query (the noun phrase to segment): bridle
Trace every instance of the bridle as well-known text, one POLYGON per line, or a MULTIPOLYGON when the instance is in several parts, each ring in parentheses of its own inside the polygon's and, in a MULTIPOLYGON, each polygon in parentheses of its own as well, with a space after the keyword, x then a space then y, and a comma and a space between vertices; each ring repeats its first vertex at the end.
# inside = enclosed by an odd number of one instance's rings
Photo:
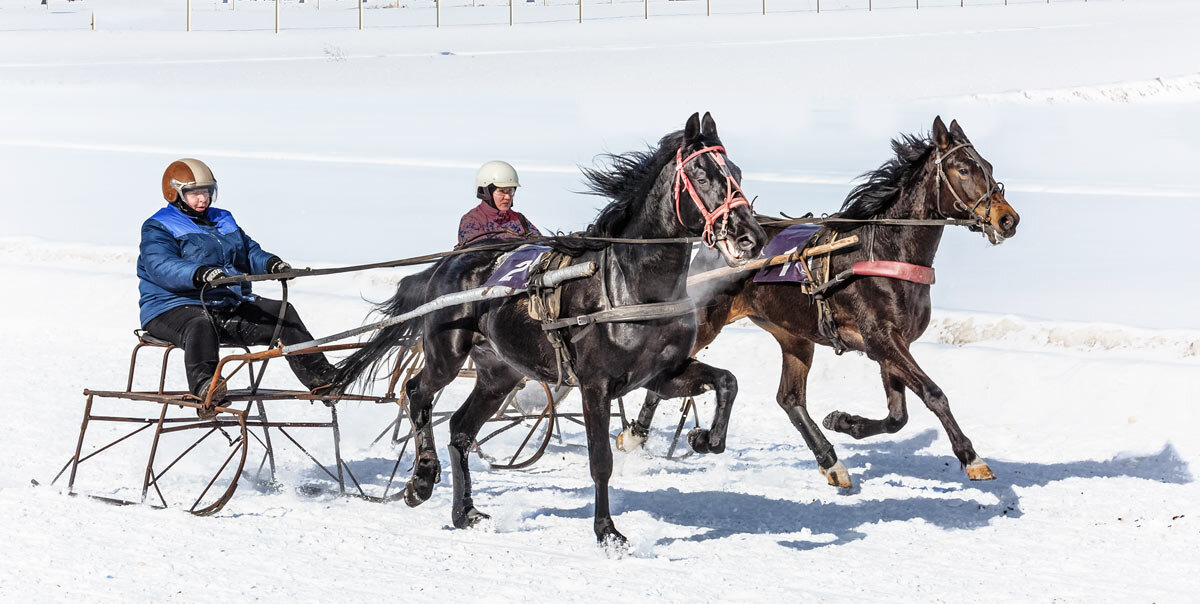
POLYGON ((971 159, 987 177, 989 185, 987 190, 969 206, 950 183, 943 166, 943 161, 960 149, 974 149, 970 143, 960 143, 947 150, 944 154, 935 145, 935 190, 936 210, 941 218, 950 219, 942 210, 940 198, 941 185, 944 181, 955 201, 954 208, 965 212, 976 221, 976 225, 981 231, 990 226, 990 217, 992 206, 992 196, 997 192, 1002 194, 1004 190, 1004 185, 994 179, 990 171, 984 168, 983 163, 970 154, 968 155, 971 159), (982 203, 986 203, 982 217, 975 213, 977 209, 982 203))
POLYGON ((684 225, 680 210, 681 186, 686 189, 704 220, 702 240, 709 249, 714 248, 716 241, 726 238, 729 214, 735 207, 751 205, 728 169, 722 155, 725 151, 722 145, 703 147, 683 159, 681 146, 676 155, 676 173, 674 189, 676 213, 680 224, 684 225), (686 165, 702 155, 708 155, 721 169, 726 181, 726 196, 724 202, 711 212, 708 211, 685 172, 686 165), (714 230, 714 226, 718 219, 722 220, 718 230, 714 230))

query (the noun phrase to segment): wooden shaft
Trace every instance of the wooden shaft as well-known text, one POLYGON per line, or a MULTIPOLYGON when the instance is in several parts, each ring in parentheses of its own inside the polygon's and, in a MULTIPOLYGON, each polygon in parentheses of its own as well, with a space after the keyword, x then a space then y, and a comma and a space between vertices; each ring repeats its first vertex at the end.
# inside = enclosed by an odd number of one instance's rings
POLYGON ((799 251, 751 261, 740 267, 723 267, 688 277, 687 283, 689 287, 709 280, 731 276, 744 272, 801 260, 809 257, 833 252, 858 243, 858 235, 851 235, 846 238, 827 244, 816 246, 799 251))

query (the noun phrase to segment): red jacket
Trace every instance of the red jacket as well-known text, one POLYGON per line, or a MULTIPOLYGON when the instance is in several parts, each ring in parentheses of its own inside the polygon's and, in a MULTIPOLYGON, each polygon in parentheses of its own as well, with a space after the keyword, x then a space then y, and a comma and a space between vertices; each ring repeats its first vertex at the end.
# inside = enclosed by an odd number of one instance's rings
POLYGON ((502 238, 517 238, 541 235, 540 231, 525 218, 521 213, 511 209, 506 212, 501 212, 486 202, 481 201, 476 207, 466 213, 460 221, 458 232, 458 240, 459 244, 478 239, 502 238))

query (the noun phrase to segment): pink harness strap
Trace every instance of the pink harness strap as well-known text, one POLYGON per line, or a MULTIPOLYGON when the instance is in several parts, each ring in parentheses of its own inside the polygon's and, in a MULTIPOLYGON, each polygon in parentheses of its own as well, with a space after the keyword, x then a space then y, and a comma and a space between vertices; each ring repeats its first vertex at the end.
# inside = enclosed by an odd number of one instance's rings
POLYGON ((929 285, 935 284, 935 273, 933 268, 897 261, 865 261, 856 263, 852 267, 852 274, 863 276, 874 276, 892 278, 929 285))

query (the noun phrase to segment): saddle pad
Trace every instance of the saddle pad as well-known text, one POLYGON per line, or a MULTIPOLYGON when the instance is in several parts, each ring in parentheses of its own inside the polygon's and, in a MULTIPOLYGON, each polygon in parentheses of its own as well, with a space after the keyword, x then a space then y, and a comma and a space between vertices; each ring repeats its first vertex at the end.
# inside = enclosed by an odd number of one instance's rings
POLYGON ((535 245, 524 245, 501 257, 497 267, 485 283, 485 287, 501 286, 505 287, 522 288, 526 286, 532 269, 537 266, 543 254, 552 250, 551 246, 535 245))
MULTIPOLYGON (((817 225, 794 225, 789 227, 768 242, 761 256, 767 258, 791 253, 804 249, 814 234, 821 228, 817 225)), ((779 282, 802 283, 808 282, 807 275, 798 262, 790 262, 784 264, 760 269, 754 278, 754 282, 779 282)))

